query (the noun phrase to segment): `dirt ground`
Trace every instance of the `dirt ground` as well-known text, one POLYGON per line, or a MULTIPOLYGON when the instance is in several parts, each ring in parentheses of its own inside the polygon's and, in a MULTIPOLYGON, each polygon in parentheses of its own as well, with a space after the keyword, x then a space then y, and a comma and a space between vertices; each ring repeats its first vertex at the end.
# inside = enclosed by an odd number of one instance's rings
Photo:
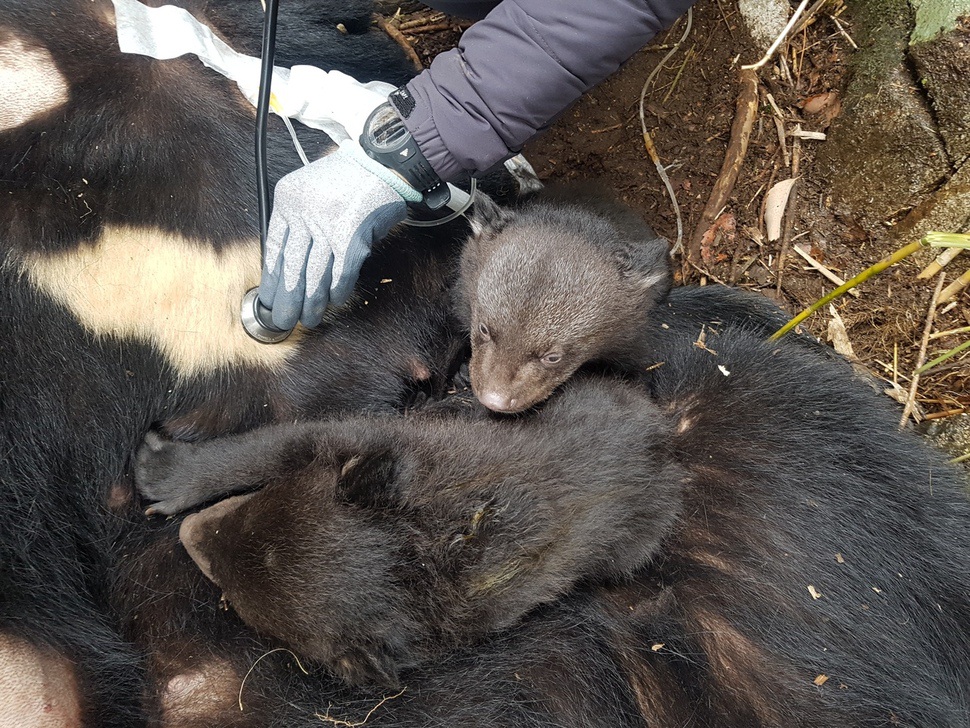
MULTIPOLYGON (((790 134, 798 123, 805 131, 824 132, 840 110, 838 94, 846 82, 852 23, 847 13, 839 14, 840 29, 828 14, 819 14, 809 26, 791 38, 784 56, 760 70, 759 108, 745 161, 716 235, 694 264, 682 260, 680 280, 692 283, 724 283, 769 295, 793 315, 836 287, 790 249, 795 244, 846 280, 900 247, 890 236, 894 219, 868 230, 854 220, 853 210, 841 210, 828 193, 826 181, 813 174, 813 157, 822 141, 804 139, 796 144, 790 134), (767 242, 764 219, 765 192, 777 182, 794 176, 793 165, 797 165, 799 178, 789 203, 787 232, 779 241, 767 242), (783 147, 775 121, 780 112, 787 134, 783 147), (766 96, 770 93, 779 111, 775 113, 766 96)), ((685 239, 692 235, 720 171, 731 130, 739 89, 739 65, 759 58, 733 0, 700 0, 694 8, 691 32, 658 73, 646 96, 646 123, 673 184, 682 211, 685 239)), ((595 179, 612 189, 672 241, 677 235, 672 205, 643 144, 637 105, 646 78, 685 31, 684 19, 635 56, 623 69, 569 109, 548 132, 524 150, 542 180, 595 179)), ((859 297, 845 296, 834 305, 843 320, 854 355, 897 399, 905 397, 920 347, 934 283, 915 279, 932 254, 916 260, 908 260, 862 285, 859 297)), ((920 411, 932 421, 970 411, 970 351, 921 377, 917 398, 920 411)), ((466 24, 409 3, 397 21, 425 66, 439 51, 455 46, 466 24)), ((970 295, 965 291, 954 303, 937 312, 932 330, 942 332, 970 325, 970 295)), ((966 333, 931 339, 927 354, 929 359, 968 339, 966 333)), ((806 329, 825 341, 832 317, 826 309, 807 320, 806 329)), ((948 267, 950 281, 967 269, 967 254, 948 267)))

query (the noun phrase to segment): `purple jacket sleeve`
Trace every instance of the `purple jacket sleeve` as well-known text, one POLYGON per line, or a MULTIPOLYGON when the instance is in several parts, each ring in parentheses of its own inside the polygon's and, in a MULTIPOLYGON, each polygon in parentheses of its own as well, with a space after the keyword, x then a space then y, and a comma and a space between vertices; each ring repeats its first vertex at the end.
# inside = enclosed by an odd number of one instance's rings
POLYGON ((610 75, 658 32, 672 24, 695 0, 503 0, 488 16, 465 32, 458 48, 438 55, 429 68, 406 84, 414 105, 406 111, 405 123, 433 168, 443 179, 452 180, 464 172, 483 172, 514 153, 589 89, 610 75))

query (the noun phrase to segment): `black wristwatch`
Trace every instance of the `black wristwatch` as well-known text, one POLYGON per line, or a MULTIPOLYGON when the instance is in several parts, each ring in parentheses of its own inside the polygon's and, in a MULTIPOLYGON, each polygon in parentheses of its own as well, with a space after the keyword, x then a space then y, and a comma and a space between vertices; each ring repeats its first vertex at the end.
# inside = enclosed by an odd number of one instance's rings
MULTIPOLYGON (((450 201, 449 186, 440 179, 420 150, 403 122, 402 117, 391 103, 384 103, 377 107, 366 120, 360 140, 361 146, 369 157, 401 175, 405 180, 424 195, 423 204, 432 210, 438 210, 450 201)), ((400 89, 391 94, 389 101, 395 101, 394 94, 406 94, 406 90, 400 89)))

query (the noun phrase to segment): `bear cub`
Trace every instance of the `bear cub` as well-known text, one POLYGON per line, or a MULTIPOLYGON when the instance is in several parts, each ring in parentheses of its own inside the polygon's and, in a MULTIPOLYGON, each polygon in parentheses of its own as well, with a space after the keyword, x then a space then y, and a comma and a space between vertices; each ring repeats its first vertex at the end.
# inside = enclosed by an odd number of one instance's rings
POLYGON ((224 495, 241 493, 185 518, 179 535, 187 551, 247 624, 325 666, 349 682, 397 685, 401 671, 514 624, 535 606, 557 599, 579 581, 626 577, 648 562, 676 521, 685 471, 669 455, 670 426, 640 388, 617 379, 574 378, 555 398, 527 416, 498 421, 472 400, 402 417, 361 416, 337 421, 274 426, 201 444, 167 442, 152 434, 137 456, 136 476, 141 494, 154 502, 149 512, 172 514, 224 495))
POLYGON ((492 411, 510 413, 524 410, 545 399, 586 362, 605 361, 628 367, 641 366, 648 315, 670 291, 671 273, 667 242, 657 236, 633 210, 584 185, 546 190, 514 209, 501 209, 481 194, 477 199, 471 221, 472 233, 463 250, 457 296, 458 315, 469 327, 472 351, 470 370, 472 387, 478 399, 492 411))

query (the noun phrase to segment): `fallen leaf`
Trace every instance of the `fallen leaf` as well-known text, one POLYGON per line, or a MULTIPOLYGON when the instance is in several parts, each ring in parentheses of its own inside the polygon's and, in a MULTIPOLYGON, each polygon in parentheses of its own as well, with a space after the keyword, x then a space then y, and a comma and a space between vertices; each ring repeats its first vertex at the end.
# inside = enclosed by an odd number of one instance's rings
POLYGON ((768 191, 765 201, 765 213, 764 217, 768 241, 775 241, 781 237, 782 222, 792 188, 798 178, 791 178, 777 183, 768 191))
POLYGON ((852 360, 856 359, 853 348, 848 336, 844 321, 838 313, 834 305, 829 304, 829 310, 831 317, 828 324, 827 333, 828 339, 832 344, 834 349, 840 354, 848 359, 852 360))
POLYGON ((835 560, 840 564, 846 563, 845 562, 844 558, 841 553, 836 553, 835 556, 835 560))
POLYGON ((828 676, 824 674, 819 674, 813 681, 816 686, 820 686, 829 680, 828 676))
POLYGON ((816 588, 812 585, 808 585, 808 590, 813 599, 813 600, 817 600, 821 598, 822 594, 816 590, 816 588))
POLYGON ((838 93, 831 91, 809 96, 801 102, 801 106, 805 113, 812 115, 817 114, 823 111, 838 100, 838 93))
POLYGON ((651 649, 655 652, 659 651, 661 649, 665 646, 665 643, 657 643, 653 645, 652 645, 651 649))
POLYGON ((733 249, 735 240, 736 226, 736 219, 732 213, 721 213, 702 236, 701 243, 702 260, 708 264, 712 262, 715 254, 711 247, 716 243, 724 241, 729 248, 733 249))

